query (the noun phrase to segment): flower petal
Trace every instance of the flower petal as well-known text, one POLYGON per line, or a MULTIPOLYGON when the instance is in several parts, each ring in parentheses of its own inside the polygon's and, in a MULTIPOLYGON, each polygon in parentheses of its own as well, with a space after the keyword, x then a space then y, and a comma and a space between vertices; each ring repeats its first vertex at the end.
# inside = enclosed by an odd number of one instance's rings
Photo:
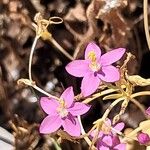
POLYGON ((98 147, 98 150, 110 150, 110 148, 102 145, 98 147))
POLYGON ((124 128, 125 124, 122 122, 118 123, 114 126, 114 128, 115 130, 120 131, 124 128))
POLYGON ((117 48, 119 49, 115 49, 106 53, 103 55, 101 57, 100 61, 103 67, 104 66, 109 65, 119 60, 124 54, 126 50, 124 49, 126 48, 117 48))
MULTIPOLYGON (((97 130, 96 129, 92 131, 90 135, 94 138, 96 136, 97 130)), ((104 134, 102 131, 99 131, 98 138, 101 138, 104 134)))
POLYGON ((62 127, 63 125, 64 130, 72 136, 80 136, 81 130, 79 122, 77 118, 72 116, 71 114, 70 116, 69 116, 65 119, 64 119, 63 123, 62 127))
POLYGON ((89 52, 93 51, 95 53, 96 57, 96 58, 98 61, 101 56, 101 49, 97 46, 99 45, 97 45, 93 42, 92 42, 88 44, 85 51, 85 60, 86 60, 90 59, 88 58, 89 56, 89 52))
POLYGON ((114 82, 119 80, 120 79, 120 75, 119 70, 115 67, 111 65, 103 67, 102 67, 101 71, 98 73, 98 77, 102 80, 106 82, 114 82))
POLYGON ((71 62, 65 67, 65 68, 69 74, 70 74, 76 77, 83 77, 86 73, 87 75, 87 73, 89 70, 89 61, 85 60, 75 60, 71 62))
POLYGON ((146 144, 150 142, 150 136, 146 133, 141 132, 141 134, 140 132, 137 136, 137 138, 140 144, 146 144))
POLYGON ((112 139, 113 143, 113 147, 120 144, 120 140, 118 136, 113 136, 112 139))
POLYGON ((48 115, 42 122, 40 126, 40 127, 39 131, 40 129, 40 133, 47 134, 57 131, 61 126, 62 124, 61 118, 58 116, 52 116, 48 115))
POLYGON ((111 147, 113 144, 112 137, 109 135, 105 135, 103 139, 102 140, 107 146, 111 147))
POLYGON ((61 97, 65 102, 65 103, 67 106, 68 109, 72 104, 74 99, 74 95, 73 88, 72 86, 70 87, 69 87, 62 93, 61 97))
POLYGON ((75 102, 73 106, 68 109, 68 110, 73 116, 82 115, 86 113, 90 108, 90 106, 80 102, 75 102))
POLYGON ((94 76, 94 73, 89 73, 91 74, 88 74, 85 76, 84 77, 81 84, 81 91, 84 97, 88 96, 95 92, 100 84, 101 82, 98 76, 94 76))
POLYGON ((107 118, 105 123, 107 126, 111 126, 111 124, 112 124, 110 119, 108 118, 107 118))
POLYGON ((45 113, 53 115, 56 115, 57 113, 57 111, 56 110, 59 105, 58 101, 52 98, 45 97, 41 97, 40 102, 40 104, 42 108, 45 112, 45 113))
POLYGON ((148 107, 147 111, 146 109, 146 113, 149 117, 150 115, 150 107, 148 107))
POLYGON ((126 145, 127 144, 123 143, 121 144, 120 144, 114 147, 114 150, 126 150, 126 145))

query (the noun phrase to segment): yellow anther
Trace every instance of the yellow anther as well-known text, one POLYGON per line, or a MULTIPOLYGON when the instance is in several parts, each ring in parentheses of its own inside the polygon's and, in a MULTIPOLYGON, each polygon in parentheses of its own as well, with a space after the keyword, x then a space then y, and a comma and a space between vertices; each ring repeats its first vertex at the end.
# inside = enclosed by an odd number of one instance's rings
POLYGON ((65 102, 62 98, 59 102, 61 107, 65 108, 65 102))
POLYGON ((62 98, 59 102, 60 105, 57 109, 57 111, 62 118, 67 116, 68 115, 68 111, 67 111, 65 102, 62 98))
POLYGON ((88 54, 88 58, 93 62, 96 62, 96 55, 94 51, 90 51, 88 54))

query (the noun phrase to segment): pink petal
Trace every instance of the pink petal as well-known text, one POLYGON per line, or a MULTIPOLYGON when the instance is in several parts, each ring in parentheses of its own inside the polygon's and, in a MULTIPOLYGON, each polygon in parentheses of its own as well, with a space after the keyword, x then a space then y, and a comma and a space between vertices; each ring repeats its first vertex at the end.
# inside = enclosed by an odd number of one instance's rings
POLYGON ((111 65, 103 67, 102 68, 101 70, 98 74, 99 78, 104 81, 107 82, 114 82, 119 80, 120 79, 120 75, 119 70, 115 67, 111 65))
POLYGON ((126 144, 122 143, 123 144, 120 144, 114 147, 114 150, 126 150, 126 144))
POLYGON ((71 62, 70 62, 65 68, 69 74, 70 74, 76 77, 82 77, 87 74, 87 73, 89 70, 89 61, 85 60, 75 60, 71 62))
POLYGON ((126 50, 123 48, 117 48, 119 49, 115 49, 106 53, 103 55, 101 57, 100 61, 103 67, 104 66, 109 65, 119 60, 124 54, 126 50))
POLYGON ((63 126, 64 130, 72 136, 80 136, 81 130, 79 122, 77 118, 72 116, 70 116, 66 118, 63 122, 63 126))
POLYGON ((107 122, 105 122, 107 126, 111 126, 111 121, 108 117, 106 121, 107 122))
POLYGON ((120 140, 118 136, 113 136, 112 139, 113 143, 113 147, 120 144, 120 140))
POLYGON ((101 140, 108 146, 111 147, 113 144, 112 137, 108 135, 104 136, 105 137, 101 140))
POLYGON ((93 42, 92 42, 88 44, 85 51, 85 60, 88 60, 89 58, 88 59, 89 55, 88 57, 89 53, 90 52, 92 51, 95 52, 96 56, 96 58, 98 61, 101 55, 101 49, 93 42))
POLYGON ((40 129, 40 133, 47 134, 57 131, 61 126, 62 124, 61 118, 58 116, 52 116, 48 115, 42 122, 40 126, 40 127, 39 131, 40 129))
POLYGON ((74 100, 74 96, 73 87, 71 87, 73 86, 69 87, 62 93, 61 97, 65 102, 65 103, 67 106, 67 108, 71 106, 74 100))
POLYGON ((85 76, 84 77, 81 84, 81 91, 84 97, 88 96, 95 92, 100 84, 101 82, 99 78, 97 77, 99 76, 94 76, 94 73, 90 73, 92 74, 88 74, 85 76))
POLYGON ((90 108, 90 106, 80 102, 75 102, 73 106, 68 109, 68 110, 73 116, 82 115, 86 113, 90 108))
POLYGON ((124 128, 125 124, 122 122, 118 123, 114 126, 114 128, 115 130, 120 131, 124 128))
POLYGON ((110 148, 106 147, 102 145, 103 146, 99 146, 99 150, 110 150, 110 148))
MULTIPOLYGON (((96 129, 92 131, 90 135, 94 138, 96 135, 96 131, 97 133, 96 129)), ((102 137, 104 134, 101 130, 98 135, 98 138, 102 137)))
POLYGON ((57 113, 57 111, 56 110, 59 105, 58 101, 52 98, 44 97, 42 97, 40 101, 40 104, 42 108, 45 112, 45 113, 53 115, 56 115, 57 113))
POLYGON ((146 110, 146 114, 150 116, 150 107, 146 110))

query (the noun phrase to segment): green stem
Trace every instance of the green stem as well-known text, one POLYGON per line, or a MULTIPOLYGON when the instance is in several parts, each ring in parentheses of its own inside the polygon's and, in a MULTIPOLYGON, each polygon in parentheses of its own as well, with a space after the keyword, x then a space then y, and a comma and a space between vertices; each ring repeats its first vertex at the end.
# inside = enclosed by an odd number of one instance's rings
MULTIPOLYGON (((78 115, 78 120, 80 124, 82 136, 83 135, 87 134, 86 133, 84 129, 81 121, 81 117, 79 116, 78 115)), ((84 138, 88 145, 91 146, 91 140, 87 137, 89 136, 85 136, 84 138)))
POLYGON ((37 35, 34 39, 34 41, 32 45, 30 54, 29 59, 29 64, 28 68, 29 78, 30 81, 34 81, 32 79, 32 71, 31 73, 32 69, 32 61, 33 55, 37 42, 39 38, 37 35))

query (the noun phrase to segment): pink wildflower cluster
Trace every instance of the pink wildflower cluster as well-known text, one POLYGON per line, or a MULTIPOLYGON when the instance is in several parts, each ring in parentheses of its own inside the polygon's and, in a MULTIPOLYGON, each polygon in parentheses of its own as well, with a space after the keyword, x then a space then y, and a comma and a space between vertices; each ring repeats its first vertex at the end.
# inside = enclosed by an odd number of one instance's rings
MULTIPOLYGON (((119 60, 125 52, 125 48, 119 48, 111 51, 105 54, 101 55, 101 49, 94 43, 89 43, 85 51, 85 60, 75 60, 71 62, 66 66, 66 70, 72 75, 76 77, 83 77, 81 85, 81 92, 85 97, 90 95, 96 91, 99 85, 103 82, 114 82, 119 80, 120 76, 119 69, 113 66, 112 64, 119 60)), ((47 115, 45 119, 42 122, 40 126, 40 133, 47 134, 57 131, 59 128, 63 128, 66 132, 72 136, 79 136, 81 132, 80 124, 77 117, 86 113, 91 107, 80 102, 75 102, 74 97, 73 88, 69 87, 64 91, 60 97, 60 101, 53 98, 47 97, 42 97, 40 101, 40 105, 47 115)), ((99 149, 104 148, 106 149, 113 148, 115 149, 124 148, 124 144, 121 144, 119 138, 110 131, 107 135, 103 132, 100 132, 99 137, 98 144, 97 144, 99 149)), ((121 123, 114 127, 116 130, 121 131, 125 124, 121 123)), ((110 120, 108 122, 109 126, 111 126, 110 120)))
MULTIPOLYGON (((121 131, 124 127, 124 123, 122 122, 119 123, 114 126, 112 126, 111 122, 108 118, 107 122, 102 125, 102 128, 98 135, 97 146, 98 150, 124 150, 126 149, 126 145, 125 143, 121 143, 119 138, 116 134, 115 131, 117 131, 121 131), (115 132, 111 130, 111 125, 113 129, 114 127, 115 132)), ((91 135, 93 138, 96 134, 96 130, 94 130, 91 134, 91 135)))

